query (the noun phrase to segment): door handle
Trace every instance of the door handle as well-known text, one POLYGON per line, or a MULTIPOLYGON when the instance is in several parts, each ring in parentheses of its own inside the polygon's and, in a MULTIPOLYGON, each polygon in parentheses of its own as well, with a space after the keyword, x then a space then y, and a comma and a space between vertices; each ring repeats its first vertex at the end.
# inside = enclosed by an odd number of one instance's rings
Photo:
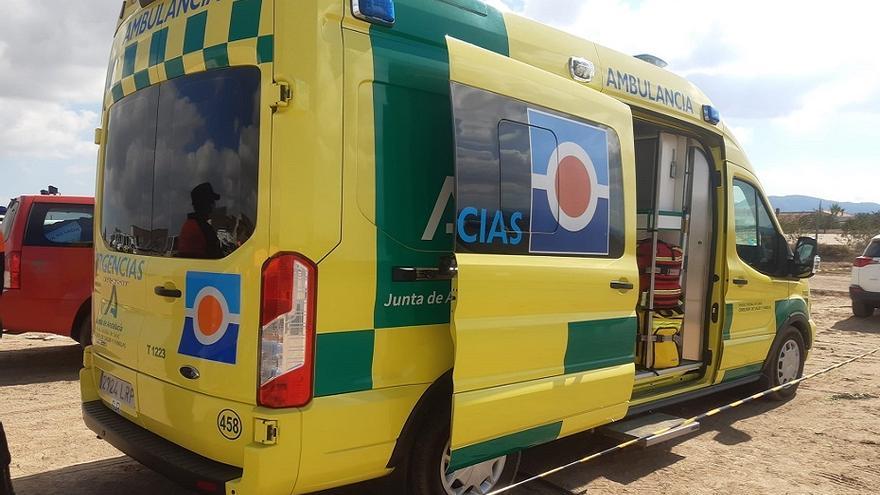
POLYGON ((615 290, 628 291, 634 289, 634 284, 632 283, 620 280, 615 280, 610 282, 610 287, 615 290))
POLYGON ((173 298, 179 298, 182 296, 182 292, 178 289, 167 288, 163 286, 158 286, 154 288, 154 293, 159 296, 173 298))
POLYGON ((734 285, 741 286, 745 286, 749 284, 749 282, 747 279, 739 278, 734 278, 733 281, 734 285))

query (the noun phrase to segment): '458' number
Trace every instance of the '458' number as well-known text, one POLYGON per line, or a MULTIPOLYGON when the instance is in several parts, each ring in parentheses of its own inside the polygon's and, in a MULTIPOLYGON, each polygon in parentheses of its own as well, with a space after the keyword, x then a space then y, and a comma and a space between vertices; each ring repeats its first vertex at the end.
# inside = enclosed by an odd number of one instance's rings
POLYGON ((226 438, 230 440, 235 440, 239 438, 243 429, 243 424, 240 418, 236 412, 229 409, 224 409, 218 414, 217 424, 219 432, 226 438))

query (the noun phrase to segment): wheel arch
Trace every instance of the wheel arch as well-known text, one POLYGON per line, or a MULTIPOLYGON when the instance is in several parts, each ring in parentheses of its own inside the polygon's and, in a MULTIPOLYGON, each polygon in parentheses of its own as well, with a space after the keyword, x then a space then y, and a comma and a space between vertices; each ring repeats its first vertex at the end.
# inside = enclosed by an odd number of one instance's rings
POLYGON ((396 467, 402 463, 416 438, 419 430, 424 421, 437 416, 445 417, 447 420, 451 420, 451 408, 453 387, 452 378, 452 370, 450 369, 443 374, 432 383, 421 396, 404 424, 388 463, 387 468, 396 467))
POLYGON ((793 327, 799 331, 803 339, 806 350, 811 350, 813 342, 811 338, 810 325, 807 315, 799 312, 790 315, 778 328, 777 334, 781 333, 782 330, 788 327, 793 327))
POLYGON ((70 333, 71 338, 72 338, 78 342, 80 341, 80 337, 79 333, 80 329, 80 325, 83 319, 89 317, 91 313, 91 297, 88 297, 81 305, 76 314, 73 320, 70 333))

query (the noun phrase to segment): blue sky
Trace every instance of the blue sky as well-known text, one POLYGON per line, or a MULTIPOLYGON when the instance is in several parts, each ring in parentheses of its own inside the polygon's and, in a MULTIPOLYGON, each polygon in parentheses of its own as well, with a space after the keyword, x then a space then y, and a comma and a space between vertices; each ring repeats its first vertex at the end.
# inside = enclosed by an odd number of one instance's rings
MULTIPOLYGON (((625 53, 652 53, 670 62, 669 69, 693 80, 711 97, 744 146, 769 195, 806 194, 841 201, 880 201, 880 153, 878 123, 880 119, 880 71, 876 19, 880 17, 880 3, 852 0, 834 5, 792 1, 716 0, 488 0, 493 5, 534 18, 625 53)), ((93 194, 96 156, 92 130, 98 126, 102 85, 120 0, 90 0, 86 3, 51 0, 3 0, 0 4, 0 203, 14 195, 37 192, 50 183, 71 194, 93 194)))

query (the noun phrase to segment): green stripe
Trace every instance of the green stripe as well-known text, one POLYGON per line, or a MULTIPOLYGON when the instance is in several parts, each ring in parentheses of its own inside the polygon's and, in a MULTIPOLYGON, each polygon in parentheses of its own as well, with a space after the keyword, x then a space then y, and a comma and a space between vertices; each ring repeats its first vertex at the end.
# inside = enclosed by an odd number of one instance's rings
POLYGON ((450 472, 485 461, 520 451, 527 448, 553 441, 559 437, 563 423, 561 421, 555 423, 530 429, 452 451, 450 463, 448 470, 450 472))
POLYGON ((151 67, 161 63, 165 60, 168 32, 168 28, 164 28, 154 33, 151 38, 149 61, 149 66, 151 67))
POLYGON ((763 367, 763 363, 758 363, 726 371, 723 378, 722 383, 738 379, 743 377, 760 373, 763 367))
POLYGON ((204 58, 207 71, 208 70, 227 67, 229 66, 229 62, 227 46, 226 43, 209 47, 204 50, 204 58))
POLYGON ((228 38, 229 42, 250 38, 258 37, 261 9, 261 0, 238 0, 232 5, 232 10, 228 38))
POLYGON ((375 334, 373 330, 321 334, 317 335, 315 365, 315 397, 326 396, 372 389, 372 368, 375 334))
POLYGON ((259 37, 257 41, 257 56, 259 64, 270 62, 272 62, 274 58, 274 37, 271 35, 259 37))
POLYGON ((453 235, 446 232, 446 225, 454 220, 454 203, 450 200, 433 240, 421 240, 446 177, 454 175, 454 147, 450 97, 449 64, 445 38, 446 34, 505 55, 510 51, 503 17, 497 10, 478 5, 470 0, 458 0, 464 8, 438 1, 395 0, 397 22, 393 28, 372 25, 370 34, 373 49, 376 186, 375 221, 377 228, 377 294, 374 312, 374 328, 380 328, 449 323, 450 309, 447 299, 452 285, 447 281, 423 282, 392 282, 392 269, 397 266, 438 266, 441 257, 453 251, 453 235), (422 304, 386 305, 390 297, 408 297, 412 300, 423 300, 422 304), (472 2, 477 10, 488 10, 484 16, 467 9, 472 2), (444 302, 440 304, 429 304, 438 294, 444 302))
POLYGON ((790 316, 799 313, 807 316, 807 303, 802 299, 794 298, 792 299, 779 300, 775 302, 775 311, 777 331, 781 330, 781 327, 790 316))
POLYGON ((150 84, 150 79, 148 70, 143 70, 134 74, 134 79, 135 85, 138 90, 148 87, 150 84))
POLYGON ((136 42, 125 48, 123 58, 123 62, 122 77, 131 76, 134 72, 136 58, 138 46, 138 42, 136 42))
POLYGON ((208 12, 206 11, 192 16, 187 19, 184 39, 183 54, 187 54, 198 51, 203 49, 204 45, 207 18, 208 12))
POLYGON ((169 80, 174 78, 179 77, 185 74, 185 70, 182 57, 178 57, 165 62, 165 66, 166 76, 169 80))
POLYGON ((731 337, 731 331, 733 319, 733 304, 726 304, 725 307, 724 326, 723 324, 722 334, 723 340, 729 340, 731 337))
POLYGON ((638 321, 636 317, 622 318, 568 323, 568 339, 564 363, 565 367, 565 374, 574 373, 605 368, 635 362, 635 345, 638 326, 638 321))
POLYGON ((114 102, 118 101, 124 97, 124 91, 121 82, 114 84, 111 90, 111 94, 114 102))

